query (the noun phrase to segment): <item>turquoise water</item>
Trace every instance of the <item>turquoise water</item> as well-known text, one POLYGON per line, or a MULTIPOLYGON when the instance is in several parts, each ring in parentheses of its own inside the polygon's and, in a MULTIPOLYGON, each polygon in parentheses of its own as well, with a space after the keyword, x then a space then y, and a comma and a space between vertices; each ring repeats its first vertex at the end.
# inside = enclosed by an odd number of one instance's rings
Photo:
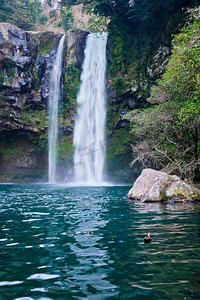
POLYGON ((36 299, 136 299, 200 299, 200 210, 198 205, 186 204, 148 204, 126 200, 126 195, 130 187, 97 187, 86 188, 40 185, 0 185, 0 192, 1 197, 0 206, 0 299, 21 299, 25 300, 36 299), (152 236, 152 244, 143 244, 143 238, 150 231, 152 236))

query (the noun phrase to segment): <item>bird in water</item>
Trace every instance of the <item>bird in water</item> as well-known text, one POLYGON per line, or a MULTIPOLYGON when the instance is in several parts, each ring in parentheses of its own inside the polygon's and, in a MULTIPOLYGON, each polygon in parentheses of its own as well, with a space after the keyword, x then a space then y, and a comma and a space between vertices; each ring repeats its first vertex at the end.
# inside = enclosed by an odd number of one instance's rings
POLYGON ((149 232, 147 236, 145 236, 144 241, 144 243, 151 243, 152 239, 150 236, 150 234, 149 232))

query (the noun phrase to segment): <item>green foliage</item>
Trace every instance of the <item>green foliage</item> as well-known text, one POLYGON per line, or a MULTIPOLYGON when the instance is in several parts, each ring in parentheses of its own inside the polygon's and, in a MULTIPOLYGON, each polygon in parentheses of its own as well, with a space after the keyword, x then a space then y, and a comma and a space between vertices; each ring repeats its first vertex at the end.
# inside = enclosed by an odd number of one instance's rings
POLYGON ((193 97, 195 98, 188 100, 184 106, 185 107, 182 107, 179 113, 179 124, 184 123, 192 119, 198 121, 196 122, 200 123, 200 98, 193 97))
POLYGON ((33 110, 30 105, 24 104, 21 108, 20 114, 21 116, 22 123, 23 123, 28 126, 31 126, 35 128, 35 131, 39 133, 39 137, 36 142, 35 146, 32 148, 32 152, 44 151, 45 150, 46 152, 47 146, 47 133, 48 119, 46 110, 33 110))
POLYGON ((73 164, 74 149, 73 142, 73 136, 71 135, 69 136, 63 136, 59 139, 58 146, 58 151, 59 163, 65 165, 65 167, 71 167, 73 164))
POLYGON ((117 170, 119 170, 117 171, 123 170, 129 166, 131 155, 131 151, 132 134, 126 130, 124 129, 120 129, 116 131, 113 134, 108 137, 107 136, 106 145, 106 161, 105 165, 107 173, 114 175, 116 174, 111 174, 117 170))
POLYGON ((115 90, 117 94, 122 94, 122 93, 124 89, 124 79, 121 77, 114 77, 113 79, 113 83, 115 90))
POLYGON ((5 108, 5 99, 6 99, 5 95, 0 94, 0 104, 1 110, 0 112, 1 118, 6 118, 4 119, 10 120, 11 116, 13 116, 13 111, 10 107, 6 106, 5 108))
POLYGON ((4 71, 2 68, 0 71, 0 85, 2 86, 4 82, 4 71))
POLYGON ((36 64, 35 64, 32 69, 32 88, 36 91, 38 91, 40 88, 40 80, 37 73, 37 68, 36 64))
POLYGON ((10 135, 6 133, 4 135, 3 133, 0 141, 1 145, 0 150, 0 157, 3 157, 4 159, 4 160, 13 156, 16 160, 16 155, 20 156, 21 155, 27 150, 19 144, 12 135, 12 132, 11 135, 10 135))
POLYGON ((47 126, 47 122, 48 122, 47 118, 47 114, 46 110, 35 110, 31 109, 30 105, 23 105, 21 108, 20 114, 21 116, 22 122, 27 125, 33 126, 34 127, 39 131, 41 131, 46 130, 47 126))
POLYGON ((13 80, 15 72, 15 65, 13 61, 11 59, 7 58, 3 60, 2 60, 1 64, 0 75, 0 86, 9 86, 11 81, 13 80))
POLYGON ((45 52, 50 52, 55 44, 56 44, 58 40, 58 36, 56 35, 52 32, 42 32, 35 34, 36 33, 32 33, 33 37, 36 39, 38 46, 38 54, 41 54, 45 52))
POLYGON ((117 180, 125 181, 129 182, 133 172, 132 169, 130 175, 129 165, 132 155, 132 150, 130 145, 132 142, 133 135, 130 132, 122 128, 118 130, 114 129, 119 119, 120 104, 112 104, 108 103, 107 109, 106 126, 106 160, 105 164, 106 174, 110 175, 113 179, 113 175, 117 180))
POLYGON ((200 71, 199 67, 200 63, 200 8, 191 11, 191 15, 188 21, 179 34, 174 37, 172 53, 167 70, 158 84, 153 89, 150 99, 152 103, 158 104, 157 106, 146 109, 142 112, 136 115, 131 119, 133 128, 133 132, 137 139, 137 143, 133 144, 133 151, 137 156, 134 162, 139 161, 146 167, 152 166, 156 168, 160 168, 169 165, 184 177, 192 177, 199 172, 198 165, 200 162, 200 71))
POLYGON ((70 17, 71 19, 70 12, 72 15, 71 8, 72 5, 83 4, 82 11, 83 12, 89 15, 89 19, 84 25, 84 21, 79 21, 85 29, 90 31, 91 32, 102 32, 107 30, 108 19, 103 16, 96 11, 96 16, 94 13, 96 6, 97 4, 98 6, 99 1, 95 1, 67 0, 62 0, 61 3, 62 8, 63 6, 61 13, 62 18, 65 17, 66 11, 67 13, 67 18, 66 22, 62 20, 59 24, 59 26, 64 26, 65 22, 66 23, 70 25, 67 25, 67 30, 71 28, 73 24, 73 20, 74 19, 73 14, 72 16, 73 19, 68 20, 70 17))
POLYGON ((77 93, 79 88, 80 82, 80 71, 74 66, 74 63, 68 64, 66 69, 64 85, 63 107, 63 115, 68 116, 73 112, 75 111, 77 105, 76 101, 77 93))
POLYGON ((47 163, 46 159, 47 155, 40 148, 38 144, 38 134, 33 132, 24 131, 24 132, 16 130, 17 131, 9 131, 1 133, 0 144, 0 156, 2 164, 0 172, 0 177, 3 182, 29 182, 38 181, 39 178, 44 178, 46 171, 46 167, 47 163))
POLYGON ((47 0, 47 4, 51 7, 52 5, 52 0, 47 0))
POLYGON ((71 7, 69 6, 75 5, 81 3, 82 3, 82 1, 76 0, 62 0, 60 1, 61 5, 61 6, 65 6, 69 8, 71 7))
POLYGON ((150 97, 146 100, 152 104, 158 104, 165 101, 169 100, 170 98, 169 94, 167 90, 162 88, 160 85, 159 85, 156 84, 152 86, 150 92, 150 97))
POLYGON ((136 0, 132 1, 116 0, 115 1, 109 0, 93 0, 95 1, 87 0, 77 1, 79 0, 73 2, 74 4, 83 3, 86 7, 88 6, 93 8, 94 12, 99 13, 105 16, 109 16, 113 19, 117 19, 119 22, 126 23, 142 22, 146 22, 155 18, 161 19, 171 12, 186 6, 189 4, 194 5, 197 3, 193 0, 190 0, 189 3, 185 0, 168 0, 170 1, 154 0, 150 1, 146 0, 136 0))
POLYGON ((121 27, 113 26, 112 31, 112 45, 113 49, 112 50, 111 63, 109 67, 109 71, 112 75, 112 76, 116 75, 118 71, 122 71, 123 74, 124 68, 124 54, 125 36, 124 37, 125 32, 124 27, 121 27))
POLYGON ((96 6, 97 6, 99 1, 95 1, 95 0, 93 1, 89 1, 91 2, 85 1, 77 1, 75 2, 80 2, 84 4, 83 11, 89 14, 95 10, 96 6))
POLYGON ((177 126, 178 112, 180 110, 181 104, 174 101, 167 101, 155 107, 148 108, 137 114, 131 119, 132 125, 132 131, 135 136, 135 143, 133 146, 133 152, 137 156, 134 162, 138 161, 143 164, 144 167, 152 167, 158 169, 170 165, 175 169, 184 177, 190 176, 193 171, 193 163, 194 155, 194 146, 195 148, 193 133, 194 135, 194 130, 193 126, 177 126))
POLYGON ((156 48, 160 41, 160 35, 156 26, 152 24, 151 27, 152 29, 149 33, 149 29, 150 24, 135 25, 134 30, 127 25, 112 21, 109 25, 110 37, 110 60, 108 66, 108 74, 111 78, 122 76, 124 79, 124 87, 130 88, 131 87, 135 88, 139 87, 140 93, 147 97, 149 90, 148 84, 143 85, 148 82, 147 75, 147 66, 151 63, 153 54, 156 48))
POLYGON ((13 60, 7 58, 7 59, 4 60, 4 66, 7 71, 9 75, 10 76, 14 76, 15 72, 15 62, 14 64, 13 60))
POLYGON ((119 105, 115 104, 114 105, 108 104, 107 108, 106 123, 106 136, 111 136, 113 134, 113 130, 119 118, 119 105))
POLYGON ((57 11, 55 10, 51 10, 49 14, 50 19, 51 18, 55 18, 57 15, 57 11))
POLYGON ((193 117, 199 118, 200 109, 199 105, 200 93, 200 72, 199 68, 200 62, 200 18, 199 16, 200 8, 193 10, 192 9, 190 17, 188 21, 179 34, 174 38, 173 43, 172 55, 166 72, 163 77, 162 81, 160 82, 160 86, 165 90, 167 90, 171 98, 176 99, 176 101, 184 102, 184 106, 181 110, 180 115, 180 120, 184 121, 188 118, 193 117))
POLYGON ((41 15, 42 9, 41 4, 39 0, 35 0, 31 1, 27 0, 1 0, 1 4, 0 19, 1 22, 6 22, 14 24, 19 27, 26 30, 33 29, 34 29, 35 25, 39 20, 41 15))
POLYGON ((74 16, 73 12, 68 9, 65 7, 61 9, 61 19, 62 19, 60 23, 57 25, 62 26, 63 26, 63 28, 67 31, 71 28, 74 21, 74 16))
MULTIPOLYGON (((171 35, 185 17, 185 14, 182 8, 190 5, 196 4, 194 0, 172 0, 168 1, 156 0, 151 1, 145 0, 135 0, 131 2, 130 1, 118 0, 113 1, 109 0, 96 0, 94 1, 88 0, 72 1, 74 4, 83 3, 86 11, 92 12, 102 16, 110 17, 111 21, 107 28, 110 33, 109 47, 110 55, 108 70, 108 76, 112 78, 122 76, 124 77, 124 85, 127 87, 138 87, 140 90, 140 94, 146 97, 149 96, 149 88, 150 86, 147 71, 147 67, 152 64, 152 59, 159 45, 163 43, 170 45, 171 35)), ((62 1, 66 4, 67 1, 62 1)))
POLYGON ((123 156, 127 149, 128 146, 131 150, 130 144, 133 136, 124 129, 120 129, 116 131, 114 135, 109 138, 108 137, 107 155, 107 159, 111 161, 112 160, 114 159, 116 162, 117 158, 121 160, 123 158, 120 156, 123 156))
POLYGON ((88 21, 88 30, 91 32, 101 32, 106 31, 107 26, 107 22, 105 18, 100 17, 102 16, 95 17, 97 16, 93 17, 95 16, 91 17, 90 17, 88 21))
POLYGON ((39 18, 40 25, 41 23, 42 25, 46 23, 48 21, 48 17, 45 15, 41 15, 39 18))
POLYGON ((31 20, 34 24, 34 22, 38 22, 39 18, 41 17, 40 15, 42 11, 41 2, 39 0, 35 0, 33 1, 27 1, 27 6, 30 11, 31 15, 31 20))
POLYGON ((16 155, 16 153, 20 154, 23 153, 23 149, 15 144, 16 143, 12 143, 12 145, 5 144, 4 147, 1 147, 0 154, 0 156, 4 157, 12 155, 16 155))

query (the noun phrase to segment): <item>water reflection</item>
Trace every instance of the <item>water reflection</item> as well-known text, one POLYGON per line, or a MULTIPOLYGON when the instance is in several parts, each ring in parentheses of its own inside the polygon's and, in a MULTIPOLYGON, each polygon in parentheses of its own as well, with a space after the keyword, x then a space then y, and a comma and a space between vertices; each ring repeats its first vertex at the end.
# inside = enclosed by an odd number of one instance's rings
POLYGON ((20 186, 11 185, 7 186, 0 186, 1 197, 0 206, 0 246, 0 283, 2 299, 19 299, 24 297, 32 299, 41 299, 45 297, 49 299, 143 299, 191 299, 192 295, 199 298, 200 236, 200 225, 199 210, 190 204, 166 205, 155 203, 149 204, 124 200, 128 190, 128 187, 76 188, 41 186, 20 186), (150 231, 153 239, 151 244, 144 244, 143 237, 150 231))
POLYGON ((102 215, 107 214, 107 210, 104 206, 106 201, 102 196, 104 193, 104 188, 100 188, 97 193, 96 188, 91 192, 95 197, 92 202, 90 200, 91 190, 88 195, 87 191, 82 199, 76 199, 77 203, 70 215, 71 221, 70 234, 72 234, 75 240, 73 243, 69 242, 68 244, 72 252, 75 254, 79 264, 70 269, 68 275, 72 277, 71 281, 76 281, 76 284, 80 286, 80 290, 89 300, 90 296, 88 295, 92 292, 93 296, 95 293, 95 299, 99 299, 98 293, 103 291, 105 297, 113 295, 113 291, 116 287, 106 280, 107 275, 106 268, 109 257, 104 246, 98 246, 102 238, 102 231, 108 222, 109 221, 101 217, 102 215))
MULTIPOLYGON (((121 276, 121 286, 120 297, 135 299, 140 296, 150 299, 179 299, 183 299, 181 295, 178 296, 177 289, 182 288, 181 294, 185 294, 185 289, 190 290, 191 286, 191 277, 194 284, 192 288, 199 297, 199 289, 195 289, 197 281, 195 277, 198 273, 198 269, 200 265, 200 258, 199 253, 200 247, 199 240, 199 227, 196 226, 200 224, 199 214, 192 216, 188 214, 188 209, 190 212, 194 211, 193 205, 189 204, 168 205, 160 203, 150 203, 146 204, 139 202, 127 201, 128 210, 124 207, 125 216, 121 220, 123 229, 121 236, 117 235, 118 238, 110 248, 110 253, 114 260, 114 269, 119 274, 117 282, 121 276), (153 240, 152 244, 144 244, 143 239, 147 232, 151 232, 153 240), (170 293, 168 287, 168 286, 170 286, 170 293), (129 240, 127 243, 127 236, 129 240), (123 246, 118 243, 121 242, 123 246)), ((110 278, 115 284, 116 273, 110 278)), ((114 218, 111 223, 112 228, 116 226, 114 218)))

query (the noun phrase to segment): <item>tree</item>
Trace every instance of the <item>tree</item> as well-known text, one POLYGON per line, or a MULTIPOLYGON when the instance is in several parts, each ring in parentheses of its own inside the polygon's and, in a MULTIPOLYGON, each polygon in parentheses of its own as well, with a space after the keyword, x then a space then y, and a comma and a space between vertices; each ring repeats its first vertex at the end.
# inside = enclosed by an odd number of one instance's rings
POLYGON ((157 91, 152 95, 151 100, 154 106, 149 109, 145 110, 131 118, 133 129, 133 133, 136 135, 137 141, 132 147, 136 157, 133 162, 140 161, 145 167, 152 166, 158 169, 168 165, 177 170, 184 177, 193 177, 199 173, 200 163, 200 68, 200 8, 190 10, 190 16, 186 24, 178 35, 174 36, 172 53, 167 70, 158 84, 157 91))
MULTIPOLYGON (((75 4, 83 3, 85 6, 93 4, 95 6, 94 11, 103 15, 118 19, 122 19, 124 22, 129 23, 151 19, 155 16, 159 18, 164 15, 178 8, 187 7, 187 6, 196 4, 196 0, 170 0, 166 1, 160 0, 136 0, 132 1, 128 0, 71 0, 70 3, 75 4)), ((61 0, 64 5, 70 1, 65 0, 61 0)))
POLYGON ((61 9, 61 15, 62 21, 58 24, 60 25, 64 26, 63 27, 66 31, 70 29, 72 25, 74 20, 74 16, 72 11, 67 9, 67 7, 65 7, 61 9))
POLYGON ((11 23, 21 28, 26 30, 33 29, 40 18, 42 10, 41 4, 39 0, 35 0, 31 1, 27 0, 0 0, 1 7, 0 16, 0 21, 2 22, 6 22, 11 23))

